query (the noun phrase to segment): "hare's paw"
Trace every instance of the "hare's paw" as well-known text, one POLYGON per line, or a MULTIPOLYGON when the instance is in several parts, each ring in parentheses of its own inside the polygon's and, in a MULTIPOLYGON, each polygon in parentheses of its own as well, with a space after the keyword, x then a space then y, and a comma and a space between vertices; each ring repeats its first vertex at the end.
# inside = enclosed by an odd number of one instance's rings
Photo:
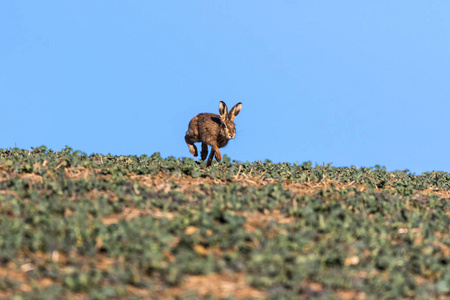
POLYGON ((188 145, 189 147, 190 152, 194 157, 198 156, 198 154, 197 147, 194 145, 188 145))

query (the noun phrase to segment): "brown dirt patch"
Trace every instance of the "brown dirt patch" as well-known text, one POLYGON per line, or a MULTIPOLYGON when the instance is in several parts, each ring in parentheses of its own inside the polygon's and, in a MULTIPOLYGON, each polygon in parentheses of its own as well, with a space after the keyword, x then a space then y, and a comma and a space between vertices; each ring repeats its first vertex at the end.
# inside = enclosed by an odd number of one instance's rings
POLYGON ((248 285, 245 278, 246 274, 241 272, 239 273, 233 273, 213 273, 205 275, 193 276, 195 275, 185 275, 183 281, 179 286, 168 289, 158 295, 161 298, 167 298, 171 296, 174 296, 183 298, 189 295, 193 296, 197 295, 202 297, 210 295, 216 298, 222 298, 232 296, 238 299, 245 299, 266 298, 266 294, 248 285))
POLYGON ((108 225, 115 224, 122 220, 129 221, 134 218, 143 216, 147 215, 151 215, 156 218, 166 218, 170 220, 174 218, 174 214, 169 212, 163 212, 159 210, 153 209, 138 209, 130 207, 125 207, 121 213, 112 214, 107 216, 102 219, 103 224, 108 225))
MULTIPOLYGON (((270 222, 274 222, 278 224, 291 223, 296 220, 292 217, 287 217, 278 210, 275 210, 270 213, 269 212, 265 213, 255 212, 243 212, 242 215, 246 218, 247 222, 243 225, 246 231, 251 233, 257 230, 257 229, 266 228, 270 222)), ((270 236, 268 237, 278 234, 288 234, 285 230, 275 227, 268 231, 264 232, 270 236)))

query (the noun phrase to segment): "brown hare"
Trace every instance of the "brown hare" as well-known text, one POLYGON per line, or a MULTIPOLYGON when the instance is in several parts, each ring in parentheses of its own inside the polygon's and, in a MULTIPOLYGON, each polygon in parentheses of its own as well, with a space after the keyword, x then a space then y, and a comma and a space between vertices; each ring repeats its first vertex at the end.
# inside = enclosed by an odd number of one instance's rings
POLYGON ((189 148, 190 152, 193 156, 198 156, 197 147, 193 144, 197 142, 202 142, 201 159, 205 160, 208 155, 208 150, 207 145, 211 145, 211 152, 206 165, 210 167, 215 154, 216 161, 220 162, 222 157, 219 148, 226 146, 229 140, 234 138, 236 134, 234 120, 241 110, 242 104, 241 102, 237 103, 229 112, 226 104, 222 101, 220 101, 219 108, 219 115, 211 113, 201 113, 196 116, 190 121, 188 129, 185 136, 185 140, 189 148))

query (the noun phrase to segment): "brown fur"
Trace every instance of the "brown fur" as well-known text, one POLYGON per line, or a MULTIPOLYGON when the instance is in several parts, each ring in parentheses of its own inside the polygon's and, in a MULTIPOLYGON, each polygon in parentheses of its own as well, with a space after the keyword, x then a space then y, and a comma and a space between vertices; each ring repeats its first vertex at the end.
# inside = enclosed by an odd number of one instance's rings
POLYGON ((202 143, 201 157, 204 161, 208 155, 208 150, 207 145, 211 145, 211 152, 207 162, 207 166, 210 166, 215 155, 217 162, 221 162, 221 153, 219 149, 227 145, 228 141, 235 137, 235 128, 234 119, 239 113, 243 103, 238 103, 231 109, 229 114, 226 104, 221 101, 219 105, 219 115, 211 113, 201 113, 196 116, 190 121, 188 130, 186 133, 185 140, 192 155, 198 156, 197 148, 194 143, 198 142, 202 143))

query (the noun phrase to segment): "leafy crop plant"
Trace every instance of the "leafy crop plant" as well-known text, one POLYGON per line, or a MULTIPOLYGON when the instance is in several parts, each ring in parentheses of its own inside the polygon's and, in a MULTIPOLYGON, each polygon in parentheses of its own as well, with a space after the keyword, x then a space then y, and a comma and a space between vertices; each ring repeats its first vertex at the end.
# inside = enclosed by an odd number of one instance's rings
POLYGON ((137 156, 89 155, 67 147, 57 152, 42 146, 31 149, 0 149, 0 298, 31 299, 105 299, 115 298, 156 299, 296 299, 300 298, 333 299, 372 299, 376 298, 445 299, 450 296, 450 239, 449 235, 450 173, 433 172, 416 175, 403 171, 389 172, 383 167, 370 168, 314 166, 310 163, 233 162, 227 157, 207 168, 189 158, 163 158, 158 154, 137 156))

